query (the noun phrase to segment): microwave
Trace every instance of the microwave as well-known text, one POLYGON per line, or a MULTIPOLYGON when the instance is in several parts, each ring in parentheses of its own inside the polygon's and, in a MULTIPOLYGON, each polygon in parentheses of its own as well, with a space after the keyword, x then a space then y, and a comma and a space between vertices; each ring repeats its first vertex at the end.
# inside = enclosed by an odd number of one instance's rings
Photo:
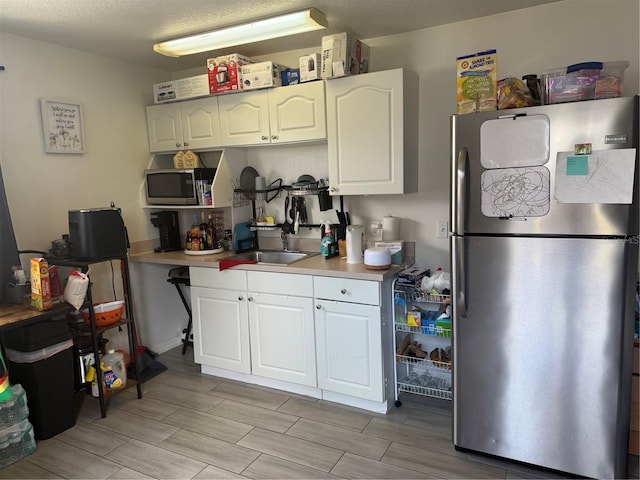
POLYGON ((194 168, 190 169, 155 169, 145 170, 145 187, 147 203, 151 205, 191 205, 206 204, 203 198, 202 192, 206 188, 210 189, 216 170, 215 168, 194 168))

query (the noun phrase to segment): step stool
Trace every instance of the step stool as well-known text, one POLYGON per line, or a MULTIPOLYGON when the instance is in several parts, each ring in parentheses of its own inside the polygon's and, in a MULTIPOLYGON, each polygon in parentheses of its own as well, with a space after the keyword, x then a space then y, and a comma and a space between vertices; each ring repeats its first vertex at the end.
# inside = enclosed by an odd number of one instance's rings
POLYGON ((168 275, 167 282, 172 283, 176 288, 183 304, 188 314, 188 320, 187 327, 181 331, 184 335, 182 341, 183 344, 182 353, 184 355, 188 346, 193 346, 192 333, 192 315, 191 308, 185 297, 180 285, 190 286, 189 267, 175 267, 170 270, 168 275))

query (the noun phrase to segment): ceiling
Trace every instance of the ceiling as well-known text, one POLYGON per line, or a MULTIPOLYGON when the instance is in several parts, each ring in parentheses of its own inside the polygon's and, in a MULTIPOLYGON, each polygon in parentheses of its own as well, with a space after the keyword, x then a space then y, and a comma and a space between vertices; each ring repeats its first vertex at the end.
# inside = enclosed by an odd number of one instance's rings
POLYGON ((120 59, 125 61, 160 69, 174 71, 204 66, 207 58, 228 53, 239 53, 249 56, 258 56, 290 50, 320 47, 322 34, 350 31, 362 39, 391 35, 553 2, 558 0, 0 0, 0 31, 120 59), (329 29, 280 39, 251 44, 179 58, 169 58, 153 52, 152 45, 160 41, 287 12, 300 10, 314 6, 324 13, 328 19, 329 29))

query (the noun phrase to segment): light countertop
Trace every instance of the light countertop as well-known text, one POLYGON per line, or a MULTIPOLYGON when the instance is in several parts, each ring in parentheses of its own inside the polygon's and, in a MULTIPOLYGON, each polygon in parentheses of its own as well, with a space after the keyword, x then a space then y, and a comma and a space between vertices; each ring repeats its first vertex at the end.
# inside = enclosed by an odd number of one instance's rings
MULTIPOLYGON (((319 254, 287 265, 255 264, 243 264, 232 267, 241 270, 315 275, 377 281, 381 282, 397 275, 404 267, 397 265, 393 265, 387 270, 369 270, 362 264, 348 264, 345 258, 335 257, 327 260, 319 254)), ((161 264, 181 266, 219 268, 219 260, 235 256, 234 252, 226 251, 218 254, 206 255, 188 255, 180 251, 157 253, 153 251, 130 254, 129 260, 132 262, 161 264)))

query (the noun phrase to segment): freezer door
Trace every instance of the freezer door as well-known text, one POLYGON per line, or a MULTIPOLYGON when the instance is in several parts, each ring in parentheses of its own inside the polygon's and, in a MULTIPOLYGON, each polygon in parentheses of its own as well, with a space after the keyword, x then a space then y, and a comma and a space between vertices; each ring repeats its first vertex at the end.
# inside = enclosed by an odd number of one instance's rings
POLYGON ((453 271, 454 444, 459 447, 594 478, 620 478, 626 465, 627 433, 629 417, 630 379, 633 313, 632 291, 628 288, 629 270, 637 265, 637 246, 623 240, 507 238, 474 237, 452 239, 453 271))
POLYGON ((629 97, 453 116, 451 122, 452 173, 451 223, 453 231, 459 234, 514 234, 537 235, 617 236, 638 234, 638 128, 637 97, 629 97), (575 151, 587 151, 592 150, 592 155, 578 155, 575 151))

